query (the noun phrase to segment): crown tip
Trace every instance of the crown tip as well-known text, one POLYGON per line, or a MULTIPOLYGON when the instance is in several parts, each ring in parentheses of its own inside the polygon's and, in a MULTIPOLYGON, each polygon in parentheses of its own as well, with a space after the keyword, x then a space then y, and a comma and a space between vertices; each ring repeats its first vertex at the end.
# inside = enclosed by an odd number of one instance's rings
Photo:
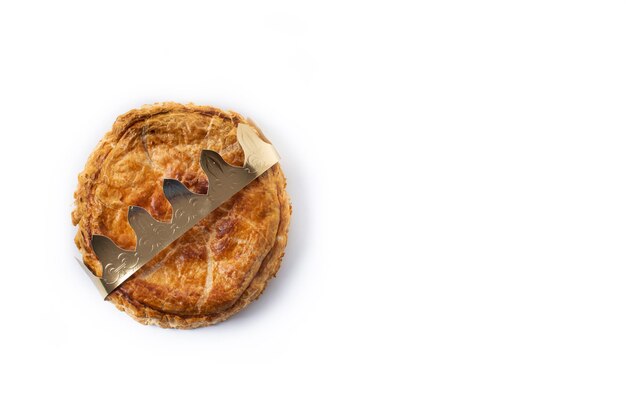
POLYGON ((136 214, 142 211, 146 211, 142 207, 133 205, 128 207, 128 215, 136 214))

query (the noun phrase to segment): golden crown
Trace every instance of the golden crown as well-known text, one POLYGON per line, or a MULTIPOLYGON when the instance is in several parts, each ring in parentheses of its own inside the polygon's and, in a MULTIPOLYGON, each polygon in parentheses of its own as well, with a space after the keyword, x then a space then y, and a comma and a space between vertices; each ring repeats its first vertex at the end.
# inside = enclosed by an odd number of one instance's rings
POLYGON ((202 150, 199 162, 208 179, 208 190, 206 194, 197 194, 190 191, 179 181, 174 179, 163 179, 163 193, 172 206, 172 222, 156 221, 143 207, 133 206, 128 207, 128 221, 137 237, 136 250, 125 250, 120 248, 108 237, 96 234, 91 237, 91 245, 102 266, 102 277, 95 276, 83 263, 79 261, 102 295, 105 298, 144 265, 152 259, 160 252, 214 210, 279 161, 279 155, 273 146, 259 137, 253 128, 248 125, 240 123, 237 127, 237 139, 244 153, 244 163, 242 167, 233 166, 224 161, 218 153, 210 150, 202 150))

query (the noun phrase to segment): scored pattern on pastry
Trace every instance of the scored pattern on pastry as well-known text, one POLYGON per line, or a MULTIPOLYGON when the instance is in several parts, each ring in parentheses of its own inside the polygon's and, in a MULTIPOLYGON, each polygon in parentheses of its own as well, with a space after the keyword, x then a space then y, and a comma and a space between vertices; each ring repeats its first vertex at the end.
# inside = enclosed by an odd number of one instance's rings
POLYGON ((86 268, 88 274, 102 295, 106 297, 145 264, 210 213, 279 161, 279 156, 274 147, 260 138, 250 126, 240 123, 237 127, 237 140, 244 152, 244 163, 242 167, 231 166, 218 153, 210 150, 202 150, 199 162, 208 179, 208 190, 206 194, 197 194, 192 192, 179 181, 174 179, 163 179, 163 191, 172 208, 172 222, 162 222, 155 219, 143 208, 138 206, 130 206, 128 210, 128 221, 137 238, 136 250, 125 250, 120 248, 106 236, 94 234, 91 239, 91 246, 102 266, 102 277, 95 276, 86 268))

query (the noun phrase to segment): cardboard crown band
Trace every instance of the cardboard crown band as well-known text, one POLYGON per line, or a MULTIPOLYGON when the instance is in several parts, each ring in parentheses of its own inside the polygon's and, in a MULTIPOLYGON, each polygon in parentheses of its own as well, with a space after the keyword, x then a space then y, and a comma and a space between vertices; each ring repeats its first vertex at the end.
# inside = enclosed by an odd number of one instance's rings
POLYGON ((190 191, 179 181, 174 179, 163 179, 163 191, 173 210, 171 222, 161 222, 154 219, 144 208, 137 206, 130 206, 128 210, 128 222, 136 234, 137 242, 135 250, 125 250, 120 248, 108 237, 96 234, 92 236, 91 245, 102 266, 102 277, 95 276, 83 263, 79 261, 102 295, 105 298, 144 265, 152 259, 160 252, 214 210, 279 161, 279 155, 272 145, 262 140, 251 126, 240 123, 237 127, 237 139, 244 152, 244 163, 242 167, 233 166, 225 162, 218 153, 210 150, 202 150, 199 162, 208 179, 208 190, 206 194, 197 194, 190 191))

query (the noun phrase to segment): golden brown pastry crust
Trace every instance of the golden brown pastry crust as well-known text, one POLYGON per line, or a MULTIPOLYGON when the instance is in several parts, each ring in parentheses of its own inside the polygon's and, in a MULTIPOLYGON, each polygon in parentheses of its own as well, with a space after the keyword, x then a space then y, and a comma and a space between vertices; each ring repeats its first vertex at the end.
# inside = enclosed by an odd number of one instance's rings
MULTIPOLYGON (((141 323, 174 328, 195 328, 223 321, 256 299, 279 268, 286 244, 291 210, 284 175, 277 164, 196 225, 138 271, 106 299, 141 323)), ((230 164, 243 165, 243 153, 236 139, 236 128, 239 123, 249 123, 239 114, 205 106, 162 103, 133 110, 119 117, 91 155, 79 179, 72 220, 78 227, 75 243, 83 255, 84 263, 101 277, 101 266, 91 248, 90 242, 92 234, 104 234, 125 250, 135 248, 136 238, 127 221, 127 208, 131 205, 143 206, 157 220, 170 221, 171 207, 162 192, 162 178, 176 178, 196 193, 207 193, 207 178, 198 164, 201 149, 210 149, 218 152, 230 164)))

